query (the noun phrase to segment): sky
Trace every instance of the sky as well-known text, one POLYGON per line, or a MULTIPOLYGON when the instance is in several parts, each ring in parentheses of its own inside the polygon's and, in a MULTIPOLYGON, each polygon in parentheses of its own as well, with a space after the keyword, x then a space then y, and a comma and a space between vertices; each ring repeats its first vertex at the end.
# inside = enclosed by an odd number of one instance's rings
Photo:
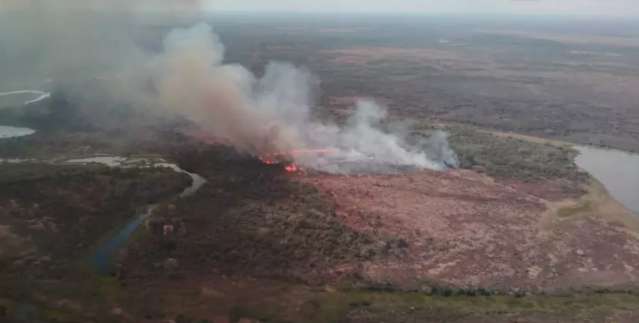
POLYGON ((0 0, 0 13, 4 9, 17 8, 35 4, 62 2, 67 7, 89 7, 105 10, 116 8, 157 9, 176 9, 199 10, 217 12, 235 11, 264 12, 284 12, 291 11, 295 12, 350 13, 356 12, 363 13, 400 13, 423 14, 489 14, 512 15, 550 15, 635 17, 639 18, 639 0, 0 0))
POLYGON ((301 0, 205 0, 206 6, 209 10, 218 11, 290 11, 313 12, 370 12, 430 14, 514 14, 557 15, 602 16, 639 17, 639 0, 323 0, 319 1, 301 0))

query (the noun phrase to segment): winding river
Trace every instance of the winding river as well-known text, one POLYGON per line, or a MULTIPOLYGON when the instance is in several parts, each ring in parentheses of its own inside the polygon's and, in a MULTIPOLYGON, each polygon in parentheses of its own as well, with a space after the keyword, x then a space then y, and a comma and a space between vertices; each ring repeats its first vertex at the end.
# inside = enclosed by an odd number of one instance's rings
POLYGON ((627 208, 635 213, 639 215, 639 154, 635 154, 617 150, 599 148, 588 146, 575 146, 580 153, 575 161, 579 167, 585 170, 602 183, 613 197, 627 208))
POLYGON ((51 97, 51 93, 43 91, 37 90, 16 90, 18 91, 0 92, 0 97, 3 97, 19 95, 31 95, 34 97, 32 98, 27 100, 23 102, 23 105, 27 105, 35 103, 42 101, 51 97))
MULTIPOLYGON (((176 172, 185 174, 191 177, 192 183, 177 196, 181 198, 185 198, 197 192, 206 182, 204 178, 196 174, 185 171, 178 166, 160 159, 128 158, 117 156, 99 156, 93 157, 67 160, 62 162, 50 161, 42 161, 46 163, 86 165, 96 163, 111 167, 138 168, 161 167, 169 168, 176 172)), ((152 213, 156 206, 150 205, 145 207, 141 214, 135 216, 114 234, 100 243, 90 260, 99 274, 109 274, 113 267, 114 257, 120 249, 124 247, 132 235, 137 229, 152 213)), ((21 96, 32 95, 21 103, 26 106, 51 98, 51 93, 37 90, 18 90, 20 91, 0 92, 0 97, 19 96, 18 100, 25 100, 21 96)), ((27 128, 0 125, 0 139, 14 138, 34 134, 35 130, 27 128)), ((18 163, 32 161, 20 159, 0 159, 0 163, 18 163)))
MULTIPOLYGON (((191 184, 175 197, 184 198, 195 194, 207 181, 200 175, 186 171, 175 164, 166 161, 162 159, 138 158, 128 158, 117 156, 98 156, 93 157, 74 159, 70 159, 63 161, 55 161, 24 159, 4 159, 0 158, 0 164, 5 163, 42 162, 57 165, 81 165, 100 164, 109 167, 132 168, 152 168, 157 167, 168 168, 176 172, 188 175, 191 179, 191 184)), ((120 228, 100 242, 95 251, 88 260, 99 274, 107 275, 111 273, 114 267, 115 257, 120 250, 125 247, 130 238, 144 221, 152 215, 153 211, 157 205, 153 204, 144 207, 140 214, 135 215, 125 224, 120 228)))
MULTIPOLYGON (((147 218, 151 216, 157 205, 153 204, 145 207, 141 214, 136 215, 117 231, 100 243, 91 257, 90 262, 99 274, 107 275, 112 272, 117 254, 127 243, 136 230, 144 223, 147 218)), ((127 158, 116 156, 101 156, 87 158, 66 160, 66 164, 80 164, 85 165, 95 163, 111 167, 136 168, 162 167, 169 168, 176 172, 188 175, 191 179, 191 185, 183 190, 178 196, 180 198, 185 198, 197 192, 206 182, 204 178, 197 174, 188 172, 177 165, 160 159, 131 158, 127 158)))

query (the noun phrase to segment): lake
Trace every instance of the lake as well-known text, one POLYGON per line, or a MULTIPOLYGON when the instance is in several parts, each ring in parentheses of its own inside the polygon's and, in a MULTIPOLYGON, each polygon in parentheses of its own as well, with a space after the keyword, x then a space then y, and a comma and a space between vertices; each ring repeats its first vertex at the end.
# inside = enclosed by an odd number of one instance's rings
POLYGON ((0 139, 4 139, 9 138, 26 136, 35 133, 35 130, 27 128, 18 127, 6 126, 1 126, 0 124, 0 139))
POLYGON ((635 154, 617 150, 596 148, 588 146, 576 146, 574 147, 581 153, 575 160, 578 166, 585 170, 602 183, 613 197, 635 213, 639 214, 639 154, 635 154))

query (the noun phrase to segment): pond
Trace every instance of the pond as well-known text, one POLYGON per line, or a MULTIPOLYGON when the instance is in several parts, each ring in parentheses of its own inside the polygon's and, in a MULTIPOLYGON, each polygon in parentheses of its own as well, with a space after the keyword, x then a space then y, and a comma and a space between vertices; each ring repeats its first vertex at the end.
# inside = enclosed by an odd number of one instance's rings
POLYGON ((575 160, 577 165, 588 172, 603 184, 611 195, 629 209, 639 215, 639 154, 635 154, 617 150, 604 149, 587 146, 576 146, 575 148, 581 153, 575 160))
MULTIPOLYGON (((37 90, 17 90, 19 91, 0 92, 0 108, 7 106, 11 106, 20 104, 27 105, 39 102, 47 99, 51 97, 51 93, 37 90)), ((35 130, 27 128, 0 125, 0 139, 19 137, 30 135, 36 132, 35 130)))
POLYGON ((0 139, 5 139, 9 138, 27 136, 32 134, 35 133, 35 130, 27 128, 8 126, 4 126, 0 125, 0 139))

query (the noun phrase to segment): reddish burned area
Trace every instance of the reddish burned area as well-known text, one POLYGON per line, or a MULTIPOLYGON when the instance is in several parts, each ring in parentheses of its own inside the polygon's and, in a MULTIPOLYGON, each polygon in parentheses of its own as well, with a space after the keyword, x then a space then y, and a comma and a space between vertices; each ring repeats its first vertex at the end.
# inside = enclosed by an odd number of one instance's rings
POLYGON ((289 173, 295 173, 302 170, 296 163, 292 161, 285 155, 264 155, 257 158, 265 165, 278 167, 289 173))
POLYGON ((294 162, 295 158, 316 158, 334 155, 337 152, 333 149, 325 148, 319 149, 294 149, 289 151, 263 154, 258 157, 258 159, 267 165, 272 165, 281 166, 285 171, 291 173, 302 172, 305 170, 294 162))
POLYGON ((136 279, 150 280, 157 275, 167 275, 166 263, 180 263, 168 271, 174 276, 222 274, 304 281, 313 284, 347 281, 411 290, 434 284, 507 290, 520 287, 529 290, 564 288, 576 286, 638 283, 632 271, 639 267, 639 240, 625 231, 623 227, 593 216, 548 221, 548 200, 538 194, 540 185, 556 185, 543 182, 521 185, 511 182, 501 182, 470 170, 430 171, 409 171, 392 175, 371 174, 346 176, 307 171, 287 172, 285 168, 291 164, 267 163, 255 157, 238 154, 222 147, 203 147, 182 152, 174 157, 183 168, 201 175, 209 181, 196 195, 160 207, 148 224, 153 238, 137 241, 131 246, 123 266, 125 282, 136 285, 136 279), (177 228, 168 235, 161 230, 166 224, 177 228))
POLYGON ((184 169, 195 172, 206 178, 207 182, 194 196, 159 207, 148 224, 152 238, 137 241, 130 246, 123 266, 124 280, 129 284, 142 283, 167 274, 163 267, 166 261, 179 263, 171 274, 178 277, 216 273, 297 280, 313 283, 331 281, 341 276, 333 269, 346 264, 358 263, 375 256, 368 251, 375 248, 382 249, 366 234, 350 229, 335 216, 335 206, 330 199, 313 186, 293 179, 306 176, 304 172, 288 173, 282 163, 266 163, 257 158, 236 153, 224 147, 202 147, 187 151, 183 150, 174 157, 184 169), (168 224, 176 229, 166 235, 162 229, 168 224))
POLYGON ((557 226, 546 226, 546 200, 535 195, 539 190, 534 184, 516 185, 497 182, 486 176, 465 170, 454 170, 445 172, 424 171, 393 175, 338 176, 324 175, 297 177, 300 181, 313 185, 332 198, 336 205, 336 217, 353 230, 400 243, 400 252, 395 251, 360 264, 358 269, 365 280, 411 289, 423 283, 441 283, 461 287, 484 287, 507 290, 514 288, 524 288, 530 290, 561 288, 590 285, 615 285, 625 283, 637 284, 637 280, 633 273, 634 268, 639 268, 639 240, 625 232, 620 226, 595 218, 587 218, 568 221, 557 226))

